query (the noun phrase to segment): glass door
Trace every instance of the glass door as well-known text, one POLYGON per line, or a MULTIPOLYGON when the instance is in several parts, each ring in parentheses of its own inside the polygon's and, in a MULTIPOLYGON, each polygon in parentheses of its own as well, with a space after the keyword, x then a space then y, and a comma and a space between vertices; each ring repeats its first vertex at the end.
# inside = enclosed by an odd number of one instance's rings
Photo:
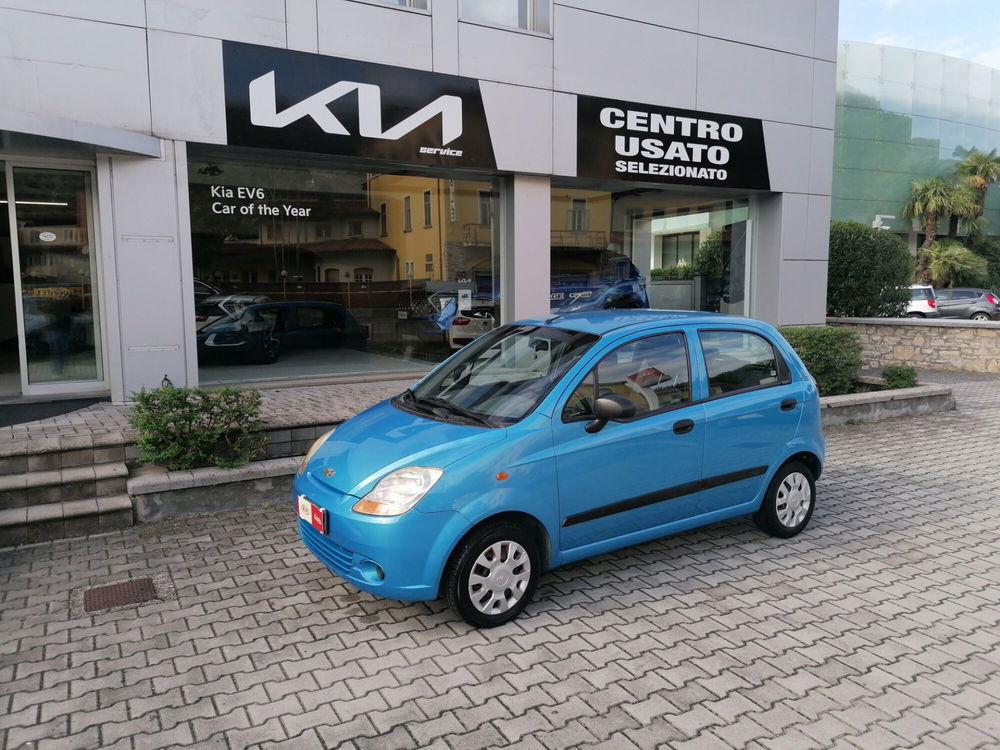
MULTIPOLYGON (((8 208, 6 180, 0 179, 0 397, 21 395, 21 386, 19 356, 19 339, 17 322, 18 318, 16 306, 15 279, 8 208)), ((5 174, 4 162, 0 162, 0 177, 5 174)))
POLYGON ((78 390, 104 380, 102 348, 98 311, 98 269, 93 223, 92 174, 89 170, 55 169, 8 164, 7 174, 8 214, 11 220, 13 247, 12 253, 19 328, 19 361, 23 394, 37 394, 78 390))

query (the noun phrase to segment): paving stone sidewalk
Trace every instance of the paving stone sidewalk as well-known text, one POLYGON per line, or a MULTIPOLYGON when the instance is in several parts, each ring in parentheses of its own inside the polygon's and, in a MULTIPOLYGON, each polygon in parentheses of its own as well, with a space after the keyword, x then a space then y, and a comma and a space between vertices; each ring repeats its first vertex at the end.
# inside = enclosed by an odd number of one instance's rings
MULTIPOLYGON (((271 427, 339 422, 346 419, 368 406, 398 393, 411 384, 411 379, 261 389, 261 419, 271 427)), ((18 442, 42 440, 55 437, 100 436, 120 442, 135 436, 128 423, 129 406, 107 402, 102 402, 61 415, 15 425, 0 427, 0 454, 5 446, 18 442)))
POLYGON ((955 384, 958 412, 829 430, 828 468, 819 484, 819 506, 809 530, 792 541, 768 538, 742 519, 648 543, 547 573, 524 617, 496 631, 475 631, 458 620, 439 602, 418 605, 377 599, 338 581, 297 540, 291 508, 278 507, 176 520, 102 536, 0 551, 0 748, 71 748, 246 747, 469 748, 796 748, 968 748, 1000 746, 1000 484, 995 429, 1000 420, 1000 385, 995 380, 955 384), (174 589, 173 599, 87 616, 73 614, 75 590, 147 574, 160 576, 174 589))

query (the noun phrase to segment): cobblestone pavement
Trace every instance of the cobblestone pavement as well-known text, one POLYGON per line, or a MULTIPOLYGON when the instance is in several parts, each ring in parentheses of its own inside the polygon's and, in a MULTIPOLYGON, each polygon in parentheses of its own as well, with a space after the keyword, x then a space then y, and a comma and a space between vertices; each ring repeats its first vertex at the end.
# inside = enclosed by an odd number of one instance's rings
MULTIPOLYGON (((261 389, 261 419, 271 427, 343 421, 366 407, 400 392, 412 383, 412 379, 261 389)), ((129 406, 107 402, 101 402, 66 414, 39 420, 0 428, 0 452, 5 443, 75 435, 131 434, 128 421, 129 406)))
POLYGON ((1000 422, 1000 389, 995 381, 956 384, 957 413, 832 429, 817 511, 809 530, 792 541, 767 538, 741 519, 606 555, 545 574, 535 601, 518 621, 493 631, 473 631, 439 603, 411 604, 377 599, 339 582, 297 541, 290 507, 193 517, 107 535, 0 552, 0 747, 19 748, 36 739, 40 748, 272 747, 445 748, 521 747, 696 748, 971 748, 1000 746, 1000 482, 994 426, 1000 422), (73 615, 72 594, 79 587, 159 574, 176 590, 173 599, 88 616, 73 615))

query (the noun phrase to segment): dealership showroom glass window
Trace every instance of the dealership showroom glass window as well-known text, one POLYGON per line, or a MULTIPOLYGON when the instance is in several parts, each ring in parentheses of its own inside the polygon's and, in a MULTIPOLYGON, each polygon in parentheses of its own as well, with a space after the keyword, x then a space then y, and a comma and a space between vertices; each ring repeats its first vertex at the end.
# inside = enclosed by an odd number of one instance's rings
POLYGON ((490 211, 483 212, 483 195, 490 206, 498 190, 489 179, 459 179, 357 170, 282 159, 274 162, 241 160, 207 149, 191 148, 189 184, 194 275, 203 291, 195 296, 200 381, 205 384, 290 378, 420 371, 449 355, 461 343, 464 324, 475 305, 478 327, 491 328, 499 318, 499 263, 490 211))

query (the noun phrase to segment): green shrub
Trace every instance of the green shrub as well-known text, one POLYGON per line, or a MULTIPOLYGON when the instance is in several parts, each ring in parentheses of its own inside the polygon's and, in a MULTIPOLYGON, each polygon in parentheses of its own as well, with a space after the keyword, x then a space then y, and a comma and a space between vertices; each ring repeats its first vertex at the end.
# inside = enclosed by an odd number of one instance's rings
POLYGON ((857 335, 852 329, 824 326, 782 327, 781 333, 795 350, 817 383, 821 396, 839 395, 852 392, 854 387, 854 379, 861 365, 861 346, 857 335))
POLYGON ((726 273, 726 267, 728 259, 728 249, 722 232, 717 230, 710 233, 700 244, 696 253, 694 267, 708 279, 722 279, 726 273))
POLYGON ((914 367, 905 365, 890 365, 883 370, 882 376, 888 389, 909 388, 913 387, 917 385, 917 372, 914 367))
POLYGON ((987 258, 966 248, 956 240, 945 238, 938 240, 918 254, 917 272, 921 279, 939 288, 968 285, 978 285, 987 281, 989 274, 989 264, 987 258))
POLYGON ((656 280, 693 279, 696 269, 693 265, 687 264, 680 264, 669 267, 662 267, 651 269, 650 274, 651 279, 656 280))
POLYGON ((911 283, 916 265, 902 240, 890 232, 876 230, 856 222, 836 221, 831 223, 827 300, 827 315, 841 317, 900 317, 903 313, 910 298, 906 287, 911 283))
POLYGON ((162 464, 172 470, 209 466, 231 467, 244 464, 258 457, 266 440, 259 417, 260 393, 254 390, 240 391, 229 387, 211 392, 197 389, 166 386, 148 391, 144 389, 134 395, 134 405, 129 416, 130 423, 138 431, 137 444, 144 462, 162 464))

